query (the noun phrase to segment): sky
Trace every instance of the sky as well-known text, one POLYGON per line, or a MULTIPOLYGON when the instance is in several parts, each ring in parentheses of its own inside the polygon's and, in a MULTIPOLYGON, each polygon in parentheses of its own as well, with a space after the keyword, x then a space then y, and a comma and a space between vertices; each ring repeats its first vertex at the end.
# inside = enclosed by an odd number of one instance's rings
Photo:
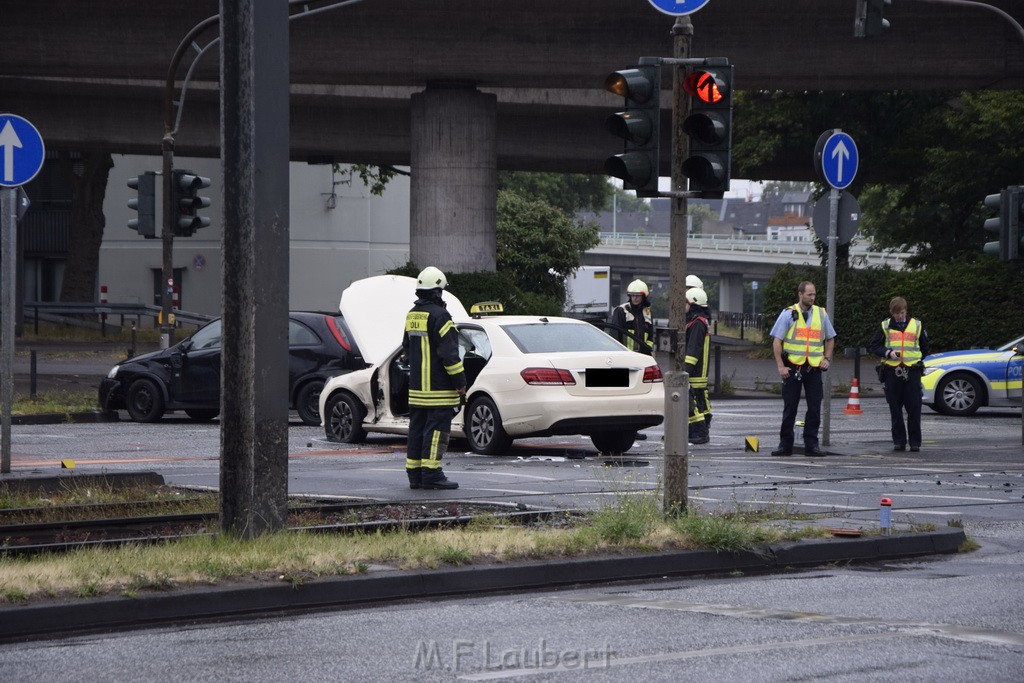
MULTIPOLYGON (((749 190, 754 201, 758 200, 761 194, 763 183, 759 181, 753 181, 735 178, 730 180, 730 190, 725 193, 725 197, 745 199, 749 190)), ((662 176, 659 180, 659 190, 663 191, 667 191, 671 189, 671 178, 662 176)))

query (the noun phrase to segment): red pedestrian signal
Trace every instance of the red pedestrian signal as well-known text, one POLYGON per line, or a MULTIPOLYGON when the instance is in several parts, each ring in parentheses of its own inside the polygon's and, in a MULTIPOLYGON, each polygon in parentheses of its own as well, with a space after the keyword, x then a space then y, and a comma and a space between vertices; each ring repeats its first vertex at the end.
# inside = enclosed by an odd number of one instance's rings
POLYGON ((682 130, 689 138, 689 153, 682 165, 682 172, 688 178, 689 190, 698 193, 703 198, 721 198, 730 186, 731 156, 732 90, 733 66, 726 65, 707 68, 696 68, 688 72, 682 83, 683 90, 690 98, 690 113, 683 122, 682 130))

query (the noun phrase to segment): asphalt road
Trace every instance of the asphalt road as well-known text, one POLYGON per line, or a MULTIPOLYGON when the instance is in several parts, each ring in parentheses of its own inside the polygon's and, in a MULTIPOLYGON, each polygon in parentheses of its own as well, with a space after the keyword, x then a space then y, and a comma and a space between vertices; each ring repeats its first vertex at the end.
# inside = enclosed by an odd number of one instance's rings
MULTIPOLYGON (((861 415, 844 414, 845 399, 833 400, 829 458, 771 458, 781 407, 779 397, 716 401, 711 443, 690 449, 690 505, 708 511, 773 507, 804 523, 808 512, 830 526, 876 529, 881 496, 892 498, 894 524, 901 529, 956 520, 981 547, 975 552, 931 559, 758 576, 736 575, 367 607, 327 613, 0 645, 0 679, 23 681, 273 681, 624 680, 869 681, 873 680, 1018 681, 1024 662, 1024 465, 1019 412, 988 409, 971 418, 950 418, 925 411, 923 451, 892 453, 888 438, 888 412, 883 400, 868 396, 861 415), (765 445, 760 452, 744 451, 745 436, 758 436, 765 445)), ((404 484, 404 444, 401 438, 375 437, 359 448, 327 443, 318 429, 293 422, 289 432, 289 491, 327 497, 391 500, 462 499, 538 506, 591 507, 657 491, 663 460, 660 429, 650 429, 624 458, 601 457, 582 437, 523 440, 506 457, 482 457, 454 448, 445 462, 446 472, 463 485, 456 491, 409 491, 404 484)), ((130 423, 15 425, 11 460, 15 476, 157 470, 172 484, 214 487, 219 480, 219 424, 199 425, 175 416, 153 426, 130 423), (74 457, 75 470, 59 470, 59 461, 74 457)))

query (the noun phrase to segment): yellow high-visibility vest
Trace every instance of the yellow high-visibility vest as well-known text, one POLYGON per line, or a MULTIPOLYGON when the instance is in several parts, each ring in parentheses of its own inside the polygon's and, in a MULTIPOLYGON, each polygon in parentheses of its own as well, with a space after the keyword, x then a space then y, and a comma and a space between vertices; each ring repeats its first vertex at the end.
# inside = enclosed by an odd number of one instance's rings
POLYGON ((783 342, 783 350, 791 364, 798 365, 809 364, 813 367, 819 367, 824 356, 823 319, 823 310, 818 306, 812 305, 809 321, 805 322, 799 304, 795 304, 789 308, 796 312, 796 318, 790 327, 783 342))
POLYGON ((882 322, 882 327, 886 337, 886 350, 900 350, 900 358, 896 359, 885 358, 883 364, 894 367, 901 365, 913 365, 921 361, 922 355, 919 343, 922 325, 919 320, 911 318, 902 332, 889 327, 890 318, 882 322))

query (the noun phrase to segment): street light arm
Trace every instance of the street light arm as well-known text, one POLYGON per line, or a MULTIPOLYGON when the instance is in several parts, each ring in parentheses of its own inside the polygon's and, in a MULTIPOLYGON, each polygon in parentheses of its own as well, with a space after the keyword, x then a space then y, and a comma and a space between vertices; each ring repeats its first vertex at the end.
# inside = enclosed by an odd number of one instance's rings
MULTIPOLYGON (((187 86, 195 67, 199 60, 208 49, 219 42, 219 35, 210 41, 207 45, 199 50, 186 75, 176 117, 173 114, 173 98, 175 77, 186 51, 205 30, 214 25, 218 25, 220 18, 219 14, 207 18, 195 25, 185 36, 177 48, 169 65, 165 86, 164 119, 164 148, 173 147, 173 139, 180 123, 187 86)), ((299 11, 289 15, 289 20, 308 17, 361 2, 364 0, 344 0, 321 7, 310 8, 310 4, 316 4, 317 0, 289 0, 289 8, 300 7, 299 11)))
POLYGON ((1005 11, 998 7, 986 3, 973 0, 920 0, 918 1, 929 3, 953 5, 964 7, 985 9, 993 12, 999 15, 1007 21, 1014 27, 1024 44, 1024 28, 1015 18, 1005 11))

